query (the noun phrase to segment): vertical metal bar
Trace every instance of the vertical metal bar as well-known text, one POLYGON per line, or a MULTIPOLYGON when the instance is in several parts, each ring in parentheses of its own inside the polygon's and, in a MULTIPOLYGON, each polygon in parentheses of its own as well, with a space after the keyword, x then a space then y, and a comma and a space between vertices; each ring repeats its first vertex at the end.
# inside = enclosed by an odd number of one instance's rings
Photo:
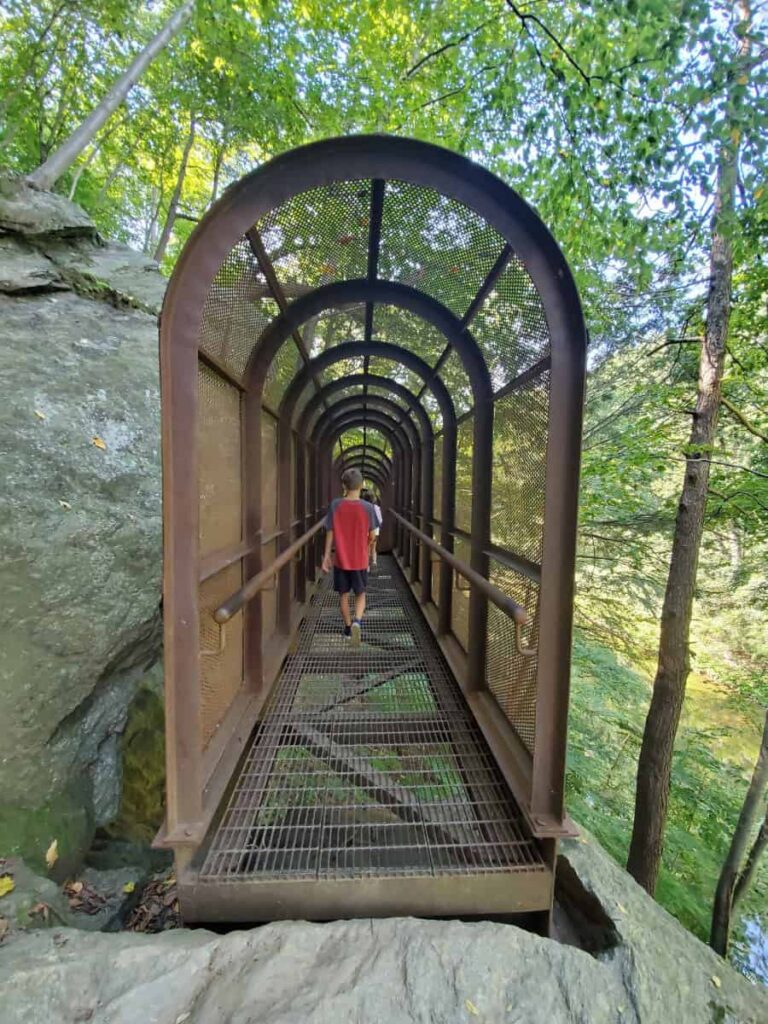
MULTIPOLYGON (((290 421, 284 413, 278 422, 278 461, 277 468, 278 514, 277 527, 280 532, 278 540, 278 553, 282 553, 292 543, 291 528, 293 507, 292 500, 292 446, 292 434, 290 421)), ((291 590, 291 566, 289 562, 279 572, 277 579, 277 629, 279 634, 286 635, 290 633, 292 595, 291 590)))
MULTIPOLYGON (((261 394, 250 389, 244 396, 244 431, 242 485, 244 500, 244 536, 252 546, 252 550, 243 561, 244 579, 249 579, 257 575, 263 567, 262 538, 261 463, 262 457, 261 422, 261 394)), ((262 594, 260 593, 244 607, 244 673, 246 686, 252 693, 261 693, 264 684, 262 650, 262 594)))
MULTIPOLYGON (((489 571, 489 560, 486 553, 490 539, 490 516, 493 469, 493 422, 494 410, 492 395, 488 395, 486 399, 476 403, 473 426, 472 494, 470 566, 487 579, 489 571)), ((478 690, 486 687, 486 677, 488 617, 488 599, 473 586, 470 591, 468 619, 468 655, 467 682, 470 689, 478 690)))
MULTIPOLYGON (((422 457, 421 482, 421 501, 423 524, 423 530, 431 537, 433 533, 432 521, 434 517, 433 500, 434 476, 433 451, 433 441, 432 437, 426 437, 421 445, 422 457)), ((421 594, 420 599, 422 604, 429 603, 432 599, 432 576, 430 551, 425 545, 421 545, 421 594)))
MULTIPOLYGON (((453 552, 453 530, 455 526, 456 449, 456 424, 454 415, 452 420, 444 418, 443 430, 441 515, 441 529, 440 542, 448 551, 453 552)), ((453 575, 452 571, 445 561, 441 559, 439 574, 438 634, 448 634, 451 630, 451 618, 453 575)))

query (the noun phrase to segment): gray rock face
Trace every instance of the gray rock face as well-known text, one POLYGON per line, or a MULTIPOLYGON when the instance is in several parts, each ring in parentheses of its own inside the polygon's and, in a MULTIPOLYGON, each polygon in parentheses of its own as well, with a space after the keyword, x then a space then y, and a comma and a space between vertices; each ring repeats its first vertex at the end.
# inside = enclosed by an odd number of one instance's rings
POLYGON ((62 197, 49 192, 34 190, 21 178, 0 176, 0 229, 31 236, 59 234, 97 235, 93 223, 82 208, 62 197))
POLYGON ((94 825, 109 821, 117 811, 120 784, 118 738, 141 676, 158 657, 161 549, 159 398, 156 316, 165 281, 143 255, 98 241, 86 216, 62 198, 17 186, 15 192, 5 181, 0 192, 0 310, 0 480, 0 576, 3 646, 0 680, 0 854, 23 854, 37 868, 52 838, 59 839, 62 872, 71 866, 76 847, 87 843, 94 825))
POLYGON ((342 921, 326 924, 286 922, 220 936, 201 930, 181 930, 143 936, 125 933, 95 936, 63 928, 11 937, 0 954, 0 988, 6 983, 3 1024, 32 1024, 46 1019, 68 1024, 87 1020, 97 1024, 222 1024, 359 1024, 467 1024, 471 1021, 513 1024, 764 1024, 768 1017, 768 993, 750 984, 684 929, 642 891, 589 836, 564 845, 572 876, 571 895, 582 886, 582 904, 592 916, 598 904, 601 927, 610 934, 611 947, 596 956, 505 924, 405 919, 342 921))

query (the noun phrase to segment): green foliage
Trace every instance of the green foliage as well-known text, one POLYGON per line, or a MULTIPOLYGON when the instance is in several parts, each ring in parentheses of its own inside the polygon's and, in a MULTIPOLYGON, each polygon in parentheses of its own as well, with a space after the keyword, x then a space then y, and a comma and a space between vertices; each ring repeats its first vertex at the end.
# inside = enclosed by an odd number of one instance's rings
MULTIPOLYGON (((712 896, 738 815, 759 745, 761 722, 758 710, 737 700, 731 693, 695 676, 690 685, 673 766, 673 781, 663 862, 657 893, 657 899, 687 927, 706 942, 709 932, 712 896)), ((632 823, 636 766, 650 694, 650 679, 622 664, 614 654, 577 634, 574 649, 567 784, 569 811, 584 824, 620 863, 625 863, 632 823)), ((739 907, 737 937, 746 918, 762 916, 764 928, 768 923, 765 910, 768 893, 768 863, 763 863, 753 887, 739 907)))

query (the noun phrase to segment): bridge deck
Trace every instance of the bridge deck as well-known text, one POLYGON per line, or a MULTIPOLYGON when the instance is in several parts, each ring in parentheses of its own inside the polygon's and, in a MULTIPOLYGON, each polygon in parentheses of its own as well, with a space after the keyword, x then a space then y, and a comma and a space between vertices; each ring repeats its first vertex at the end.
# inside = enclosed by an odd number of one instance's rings
POLYGON ((342 635, 337 600, 328 578, 321 581, 301 625, 293 654, 289 654, 193 884, 197 901, 212 905, 205 893, 229 891, 228 911, 218 903, 218 915, 238 919, 283 916, 342 916, 345 905, 359 912, 429 912, 429 880, 437 883, 444 912, 482 912, 543 909, 549 906, 552 876, 513 799, 398 566, 392 558, 383 557, 370 581, 362 644, 354 649, 342 635), (414 907, 408 892, 421 894, 414 907), (319 891, 320 882, 335 883, 319 891))

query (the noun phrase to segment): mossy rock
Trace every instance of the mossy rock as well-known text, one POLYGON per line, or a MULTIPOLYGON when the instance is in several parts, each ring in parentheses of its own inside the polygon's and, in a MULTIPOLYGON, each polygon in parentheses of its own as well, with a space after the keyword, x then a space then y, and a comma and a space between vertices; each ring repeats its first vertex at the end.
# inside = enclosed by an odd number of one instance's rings
POLYGON ((121 751, 123 778, 119 815, 105 830, 111 837, 129 840, 136 843, 150 843, 163 822, 164 814, 165 779, 164 707, 162 698, 155 689, 143 685, 130 707, 125 731, 121 739, 121 751))

